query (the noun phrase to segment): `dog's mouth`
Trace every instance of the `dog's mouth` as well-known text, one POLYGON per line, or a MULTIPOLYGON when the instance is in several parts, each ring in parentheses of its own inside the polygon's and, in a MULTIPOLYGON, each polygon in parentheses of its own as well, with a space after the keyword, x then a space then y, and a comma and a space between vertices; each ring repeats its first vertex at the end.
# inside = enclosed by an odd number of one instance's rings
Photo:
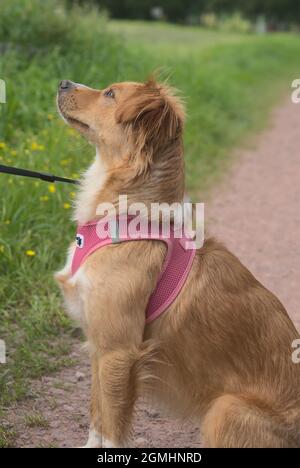
POLYGON ((77 130, 82 132, 86 132, 90 130, 90 126, 88 124, 77 118, 70 116, 66 111, 63 101, 62 103, 59 94, 57 97, 57 107, 60 115, 65 122, 77 130))
POLYGON ((90 129, 89 125, 85 123, 78 119, 64 115, 65 120, 73 127, 79 130, 86 131, 90 129))

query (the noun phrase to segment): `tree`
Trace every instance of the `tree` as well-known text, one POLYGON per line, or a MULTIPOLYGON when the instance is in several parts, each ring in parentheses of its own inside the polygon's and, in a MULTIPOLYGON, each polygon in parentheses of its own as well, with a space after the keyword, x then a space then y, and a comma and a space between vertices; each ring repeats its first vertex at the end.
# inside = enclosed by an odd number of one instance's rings
MULTIPOLYGON (((300 23, 300 0, 90 0, 107 10, 113 18, 150 19, 150 14, 151 8, 159 6, 162 7, 168 21, 184 22, 190 14, 199 15, 204 12, 227 13, 238 11, 250 18, 254 19, 259 15, 265 15, 267 19, 278 21, 291 21, 300 23)), ((67 0, 72 3, 79 0, 67 0)), ((81 0, 81 3, 87 3, 87 0, 81 0)))

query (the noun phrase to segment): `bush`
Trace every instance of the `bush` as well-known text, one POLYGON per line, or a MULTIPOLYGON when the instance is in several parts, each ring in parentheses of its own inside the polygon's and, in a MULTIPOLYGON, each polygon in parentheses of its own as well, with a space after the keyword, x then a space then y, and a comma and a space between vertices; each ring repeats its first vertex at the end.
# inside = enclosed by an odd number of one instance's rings
POLYGON ((219 23, 217 15, 214 13, 206 13, 202 15, 201 14, 200 20, 201 24, 205 27, 213 29, 215 29, 218 27, 219 23))
POLYGON ((23 44, 30 44, 38 46, 51 45, 68 39, 72 29, 72 23, 67 21, 66 12, 63 3, 56 0, 48 0, 42 2, 38 0, 20 0, 16 1, 6 0, 1 0, 0 28, 0 41, 23 44))
POLYGON ((39 0, 1 0, 0 23, 0 42, 11 44, 39 49, 45 47, 50 48, 57 45, 63 48, 88 44, 92 44, 96 37, 103 34, 105 24, 106 16, 104 12, 100 15, 96 7, 87 7, 75 5, 68 9, 64 0, 47 0, 43 1, 39 0))
POLYGON ((239 12, 235 12, 233 15, 229 16, 225 16, 220 22, 220 29, 227 32, 245 33, 249 33, 252 29, 252 25, 250 21, 244 18, 243 17, 239 12))
POLYGON ((0 58, 1 78, 6 81, 7 87, 8 104, 5 109, 5 114, 0 120, 0 135, 5 135, 5 139, 10 139, 15 132, 11 122, 17 126, 18 131, 31 129, 36 131, 44 125, 42 115, 49 110, 49 103, 54 104, 54 96, 59 80, 66 78, 96 86, 106 77, 110 78, 117 67, 123 49, 120 39, 106 31, 106 15, 93 7, 81 7, 76 5, 67 9, 65 2, 57 0, 1 0, 0 19, 0 47, 2 42, 4 52, 0 58), (53 96, 51 101, 48 96, 53 96))
POLYGON ((238 11, 233 14, 228 16, 222 16, 218 17, 215 13, 206 13, 200 16, 200 22, 204 27, 212 29, 218 29, 226 32, 241 33, 249 33, 253 28, 251 22, 244 18, 238 11))

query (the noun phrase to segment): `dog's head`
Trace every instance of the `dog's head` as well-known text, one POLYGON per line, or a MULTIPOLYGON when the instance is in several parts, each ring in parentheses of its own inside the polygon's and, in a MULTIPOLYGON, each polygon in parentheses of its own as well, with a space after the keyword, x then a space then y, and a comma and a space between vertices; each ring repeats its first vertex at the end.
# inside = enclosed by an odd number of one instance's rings
POLYGON ((110 149, 106 153, 113 155, 117 158, 128 157, 133 154, 146 164, 150 164, 160 148, 164 148, 173 143, 181 141, 184 118, 184 109, 181 102, 172 89, 165 85, 161 85, 152 79, 145 83, 125 82, 114 84, 102 90, 93 89, 83 85, 64 80, 60 84, 57 99, 59 111, 65 121, 86 137, 92 143, 99 147, 110 149))

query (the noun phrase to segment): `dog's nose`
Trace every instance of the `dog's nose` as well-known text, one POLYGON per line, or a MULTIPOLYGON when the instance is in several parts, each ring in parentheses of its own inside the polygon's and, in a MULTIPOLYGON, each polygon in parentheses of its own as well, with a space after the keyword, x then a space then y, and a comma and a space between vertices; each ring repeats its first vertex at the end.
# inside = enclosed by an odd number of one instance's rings
POLYGON ((75 83, 69 80, 62 80, 59 86, 59 90, 62 91, 68 91, 73 88, 75 87, 75 83))

